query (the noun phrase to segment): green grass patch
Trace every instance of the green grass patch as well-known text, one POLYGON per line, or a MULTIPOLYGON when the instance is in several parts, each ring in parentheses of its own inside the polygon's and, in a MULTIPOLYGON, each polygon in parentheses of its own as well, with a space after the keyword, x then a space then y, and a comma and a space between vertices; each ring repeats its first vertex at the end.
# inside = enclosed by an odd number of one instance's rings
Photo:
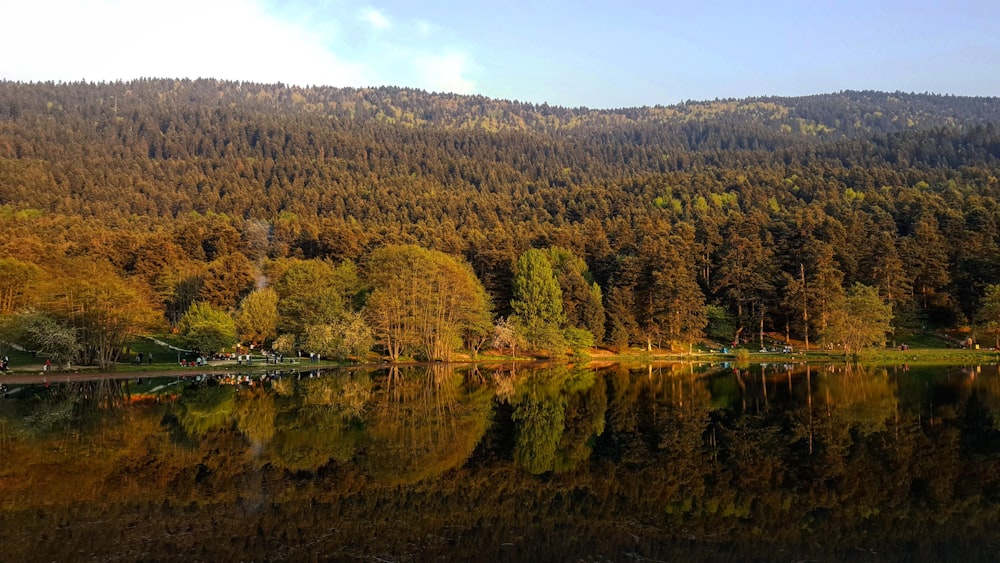
POLYGON ((956 349, 956 344, 950 340, 941 336, 932 333, 922 332, 900 332, 893 336, 892 341, 898 345, 907 344, 911 349, 956 349))
POLYGON ((41 356, 33 357, 31 353, 8 348, 4 354, 9 358, 9 370, 14 371, 25 368, 27 366, 36 366, 44 363, 46 356, 41 356))

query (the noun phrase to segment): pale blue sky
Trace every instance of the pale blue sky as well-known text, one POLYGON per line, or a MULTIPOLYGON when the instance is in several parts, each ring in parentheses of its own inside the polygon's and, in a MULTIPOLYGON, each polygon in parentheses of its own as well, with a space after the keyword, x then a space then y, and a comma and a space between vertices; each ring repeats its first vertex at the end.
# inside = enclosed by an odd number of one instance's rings
POLYGON ((0 38, 0 80, 102 81, 146 77, 204 77, 306 85, 363 86, 394 85, 559 105, 603 108, 677 103, 681 101, 770 95, 793 96, 854 89, 1000 96, 1000 2, 986 0, 926 1, 874 0, 649 2, 626 0, 611 2, 583 1, 434 2, 327 0, 176 0, 156 3, 139 0, 0 0, 0 19, 6 23, 0 38))

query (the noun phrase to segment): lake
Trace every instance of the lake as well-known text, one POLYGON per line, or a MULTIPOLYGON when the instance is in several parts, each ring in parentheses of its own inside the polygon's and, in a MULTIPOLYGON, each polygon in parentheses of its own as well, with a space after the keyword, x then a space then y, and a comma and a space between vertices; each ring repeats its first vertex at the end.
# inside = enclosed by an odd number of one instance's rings
POLYGON ((716 363, 580 368, 569 366, 431 366, 368 370, 233 372, 225 376, 132 377, 19 386, 0 405, 0 561, 244 560, 481 561, 1000 561, 1000 374, 996 365, 935 367, 777 364, 740 366, 716 363))

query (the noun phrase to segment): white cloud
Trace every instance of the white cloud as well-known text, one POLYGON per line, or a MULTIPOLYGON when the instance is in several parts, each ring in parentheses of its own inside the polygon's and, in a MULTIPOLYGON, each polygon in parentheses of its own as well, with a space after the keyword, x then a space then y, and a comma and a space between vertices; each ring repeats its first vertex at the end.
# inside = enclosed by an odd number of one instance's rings
POLYGON ((425 37, 430 35, 434 29, 434 26, 430 23, 426 21, 422 20, 417 20, 415 23, 417 30, 420 35, 425 37))
POLYGON ((370 33, 370 27, 383 30, 393 25, 385 15, 371 7, 361 12, 364 22, 324 5, 302 4, 293 9, 282 3, 280 13, 266 7, 263 0, 174 0, 166 10, 163 5, 139 0, 0 0, 6 30, 0 34, 0 79, 28 81, 101 81, 128 80, 142 77, 185 78, 211 78, 272 83, 343 86, 394 85, 460 93, 473 93, 475 85, 468 77, 473 64, 470 53, 444 44, 449 41, 443 30, 426 21, 412 21, 395 34, 370 33))
POLYGON ((324 45, 328 39, 299 26, 273 18, 253 0, 174 0, 166 10, 161 4, 141 1, 111 0, 85 0, 81 2, 50 0, 34 0, 30 2, 12 2, 6 14, 5 32, 0 37, 0 77, 17 80, 98 81, 147 77, 211 77, 225 79, 302 84, 356 85, 370 79, 370 73, 364 65, 345 60, 330 52, 324 45))
POLYGON ((469 70, 469 60, 465 54, 456 52, 449 52, 442 54, 422 54, 414 57, 414 65, 420 86, 431 91, 465 94, 473 93, 475 88, 474 83, 463 75, 469 70))
POLYGON ((371 25, 375 30, 383 30, 391 27, 391 23, 385 15, 375 8, 368 7, 363 9, 360 16, 363 22, 364 21, 371 25))

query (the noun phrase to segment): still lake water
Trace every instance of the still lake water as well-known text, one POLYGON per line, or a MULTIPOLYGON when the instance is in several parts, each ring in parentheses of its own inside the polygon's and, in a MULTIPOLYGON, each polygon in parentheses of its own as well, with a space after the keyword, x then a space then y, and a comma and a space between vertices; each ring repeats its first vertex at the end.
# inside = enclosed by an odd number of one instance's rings
POLYGON ((924 368, 770 364, 747 366, 671 364, 641 367, 571 368, 437 366, 379 370, 284 371, 263 382, 187 378, 127 379, 24 386, 0 404, 0 561, 270 560, 454 561, 1000 561, 1000 376, 996 365, 924 368))

